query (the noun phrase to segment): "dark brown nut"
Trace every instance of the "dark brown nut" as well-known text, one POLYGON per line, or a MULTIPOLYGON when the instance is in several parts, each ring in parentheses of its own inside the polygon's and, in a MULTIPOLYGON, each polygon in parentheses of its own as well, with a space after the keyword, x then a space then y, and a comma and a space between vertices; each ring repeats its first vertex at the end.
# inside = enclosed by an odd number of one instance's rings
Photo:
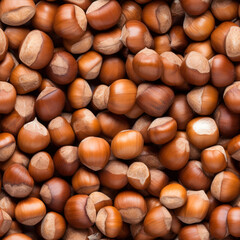
POLYGON ((220 134, 224 137, 234 137, 239 130, 240 128, 240 118, 239 114, 234 113, 227 108, 224 104, 220 104, 217 108, 214 114, 214 118, 216 122, 219 129, 220 134))
POLYGON ((73 56, 69 53, 65 51, 58 51, 56 52, 55 52, 52 59, 48 65, 46 69, 46 73, 49 79, 58 84, 62 84, 63 85, 71 83, 75 78, 77 74, 78 69, 77 67, 77 63, 73 56))
POLYGON ((88 8, 86 12, 87 21, 91 27, 97 30, 105 30, 110 28, 117 24, 118 21, 121 15, 121 7, 118 1, 112 0, 99 0, 92 2, 92 3, 88 8))
POLYGON ((11 74, 10 79, 10 83, 12 83, 16 90, 18 94, 25 94, 33 91, 39 88, 41 84, 42 78, 39 72, 36 71, 29 68, 22 64, 19 64, 19 65, 15 67, 11 74))
POLYGON ((36 112, 39 118, 44 121, 49 121, 58 116, 62 111, 64 107, 65 103, 65 96, 63 92, 63 91, 58 88, 52 87, 48 87, 44 89, 43 89, 41 93, 37 96, 36 102, 35 109, 36 107, 36 112))
POLYGON ((136 100, 137 103, 144 112, 151 116, 156 117, 160 117, 166 112, 173 102, 174 98, 174 92, 169 87, 162 85, 156 85, 148 84, 150 85, 142 84, 138 87, 137 99, 136 100))
POLYGON ((72 4, 64 4, 60 6, 59 6, 56 13, 53 26, 54 30, 60 37, 71 40, 79 40, 83 35, 86 30, 87 26, 87 19, 85 13, 81 8, 76 5, 72 4))
POLYGON ((22 25, 26 23, 34 16, 36 11, 36 7, 34 1, 32 0, 17 1, 13 0, 4 0, 2 1, 1 2, 1 21, 6 24, 12 26, 18 26, 22 25))
POLYGON ((207 191, 209 188, 211 184, 211 178, 205 174, 205 173, 203 170, 202 164, 200 161, 192 160, 193 161, 189 161, 184 168, 179 171, 178 179, 185 187, 191 190, 202 190, 207 191))
POLYGON ((52 210, 58 212, 63 212, 66 201, 70 198, 71 194, 71 190, 70 186, 66 181, 61 178, 54 177, 49 180, 43 184, 40 191, 40 195, 45 204, 52 210))
POLYGON ((147 25, 149 29, 159 34, 163 34, 167 32, 169 32, 168 31, 172 25, 172 18, 170 8, 166 2, 164 1, 153 1, 145 6, 143 9, 142 16, 143 22, 147 25))
POLYGON ((63 40, 63 44, 66 49, 73 54, 81 54, 87 52, 92 46, 94 37, 93 36, 92 34, 88 29, 79 40, 71 40, 65 39, 63 40))
POLYGON ((180 94, 175 96, 173 103, 169 109, 169 116, 175 119, 177 123, 177 126, 179 130, 185 130, 188 122, 193 118, 194 114, 191 108, 188 104, 186 95, 180 94))
POLYGON ((100 71, 102 64, 102 56, 96 52, 94 51, 88 51, 88 52, 82 55, 78 58, 78 67, 79 73, 81 77, 87 80, 91 80, 97 78, 100 72, 100 71))
POLYGON ((19 58, 24 64, 33 69, 41 69, 47 66, 51 59, 52 59, 54 47, 52 39, 45 33, 39 30, 33 30, 26 36, 21 45, 19 51, 19 58))
POLYGON ((211 80, 212 84, 216 87, 226 87, 231 84, 234 81, 235 77, 235 71, 233 63, 225 56, 221 54, 217 54, 219 55, 216 55, 212 58, 209 61, 211 69, 211 80))
POLYGON ((94 50, 105 55, 111 55, 116 53, 119 52, 123 45, 120 38, 121 38, 121 35, 122 31, 118 28, 105 32, 96 34, 94 38, 93 45, 94 50))
POLYGON ((130 20, 126 22, 122 29, 121 38, 120 38, 124 45, 125 46, 133 53, 137 53, 138 52, 146 47, 149 48, 151 47, 153 43, 153 39, 148 29, 145 24, 139 21, 135 20, 130 20))

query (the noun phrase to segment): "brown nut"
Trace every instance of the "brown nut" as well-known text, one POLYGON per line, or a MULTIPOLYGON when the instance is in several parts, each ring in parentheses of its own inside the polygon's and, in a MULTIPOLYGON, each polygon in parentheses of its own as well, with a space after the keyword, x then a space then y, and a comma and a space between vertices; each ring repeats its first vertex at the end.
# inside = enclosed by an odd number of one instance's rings
POLYGON ((93 37, 92 33, 88 30, 87 30, 80 39, 76 40, 71 40, 65 39, 63 40, 63 44, 66 49, 73 54, 81 54, 87 52, 92 46, 94 37, 93 37))
POLYGON ((153 39, 148 29, 145 24, 139 21, 135 20, 128 20, 122 29, 121 38, 122 43, 134 54, 138 52, 146 47, 149 48, 151 47, 153 43, 153 39))
POLYGON ((192 110, 187 101, 187 99, 186 95, 182 94, 179 94, 175 96, 173 103, 169 109, 168 113, 170 117, 171 117, 176 120, 178 129, 181 130, 185 130, 188 122, 193 118, 194 114, 192 110))
POLYGON ((127 176, 129 184, 138 190, 143 190, 147 188, 149 186, 150 182, 150 177, 151 179, 150 173, 148 168, 144 163, 140 162, 133 162, 129 167, 127 172, 127 176))
POLYGON ((214 52, 212 47, 211 42, 210 40, 205 40, 207 41, 199 42, 194 42, 190 43, 186 49, 185 50, 185 54, 187 54, 191 52, 192 51, 198 52, 200 53, 209 60, 210 59, 213 57, 214 57, 214 52))
POLYGON ((71 125, 73 129, 78 140, 80 141, 87 137, 92 136, 97 136, 99 135, 101 131, 101 127, 99 122, 95 115, 88 109, 87 108, 83 108, 79 110, 78 110, 73 113, 71 121, 71 125))
POLYGON ((159 159, 161 164, 168 169, 173 170, 179 170, 184 167, 187 163, 189 159, 190 153, 190 148, 189 141, 185 138, 176 136, 175 138, 166 144, 160 149, 159 154, 159 159), (177 157, 178 161, 175 161, 177 157))
POLYGON ((192 119, 189 123, 188 123, 186 131, 190 142, 191 143, 196 147, 200 149, 203 149, 217 143, 219 136, 219 131, 215 121, 211 118, 207 117, 200 117, 192 119))
POLYGON ((139 77, 147 81, 155 81, 159 79, 161 77, 163 69, 162 61, 158 53, 151 49, 145 48, 140 51, 134 56, 132 65, 135 72, 139 77))
POLYGON ((53 56, 53 52, 54 48, 52 39, 45 33, 39 30, 33 30, 26 36, 21 45, 19 51, 19 58, 24 64, 33 69, 41 69, 47 66, 53 56))
POLYGON ((215 20, 211 12, 209 11, 207 11, 201 15, 196 17, 192 17, 186 14, 185 17, 183 25, 184 30, 186 34, 190 38, 195 41, 203 41, 207 39, 210 35, 214 29, 215 25, 215 20))
POLYGON ((87 195, 82 195, 78 194, 73 196, 68 199, 64 208, 64 214, 66 219, 71 226, 78 229, 83 229, 91 227, 95 222, 96 220, 96 211, 94 205, 94 203, 91 198, 87 195))
POLYGON ((40 195, 42 199, 47 206, 49 208, 54 211, 62 213, 61 212, 63 211, 66 201, 70 198, 71 194, 71 190, 70 186, 66 181, 61 178, 53 177, 42 185, 40 192, 40 195))
POLYGON ((88 195, 95 191, 98 191, 100 186, 100 182, 98 176, 94 173, 89 171, 89 170, 82 168, 78 168, 80 169, 76 172, 72 178, 72 186, 75 192, 79 194, 86 194, 88 195))
POLYGON ((209 200, 207 196, 203 190, 199 191, 189 191, 191 190, 187 191, 187 196, 188 198, 186 204, 180 208, 176 209, 175 213, 178 219, 179 219, 184 223, 189 224, 198 223, 202 221, 205 217, 207 213, 209 206, 209 200))
POLYGON ((201 157, 202 167, 205 172, 208 173, 214 174, 223 171, 227 166, 227 155, 225 150, 222 146, 218 145, 212 147, 204 149, 201 154, 201 157))
POLYGON ((205 85, 205 86, 192 89, 187 95, 187 100, 189 105, 192 109, 195 112, 199 115, 211 115, 217 106, 218 100, 218 90, 210 85, 205 85))
POLYGON ((115 29, 107 31, 108 32, 99 33, 95 35, 93 43, 93 49, 98 52, 105 55, 111 55, 116 53, 119 52, 123 45, 120 38, 121 36, 122 31, 118 28, 115 28, 115 29))
POLYGON ((210 6, 211 2, 211 0, 180 0, 180 2, 183 8, 187 14, 194 16, 198 16, 202 14, 207 11, 210 6))
POLYGON ((93 192, 88 196, 93 200, 95 208, 97 212, 102 208, 106 206, 112 206, 112 199, 105 194, 101 192, 100 192, 97 191, 93 192))
POLYGON ((147 208, 145 200, 141 194, 131 191, 123 191, 117 195, 114 202, 114 206, 118 209, 121 215, 124 222, 132 224, 136 224, 142 221, 144 218, 147 212, 147 208))
POLYGON ((225 104, 229 110, 235 113, 240 113, 239 103, 240 99, 238 93, 239 91, 240 81, 235 81, 234 83, 225 88, 224 94, 223 95, 223 99, 225 104))
POLYGON ((22 224, 29 226, 33 226, 40 222, 46 214, 46 208, 44 204, 40 199, 32 197, 28 198, 27 198, 19 202, 18 203, 15 210, 15 216, 17 221, 22 224))
POLYGON ((178 236, 179 240, 188 240, 192 239, 192 235, 193 236, 197 239, 195 240, 199 239, 206 240, 210 238, 210 235, 208 229, 203 225, 205 224, 193 224, 195 225, 185 226, 180 230, 180 231, 178 236))
POLYGON ((152 143, 157 144, 164 144, 168 142, 174 138, 176 134, 177 130, 177 123, 173 118, 169 117, 160 117, 162 118, 158 118, 153 121, 148 128, 148 135, 152 143))
POLYGON ((181 72, 182 75, 187 82, 193 85, 200 86, 205 85, 210 79, 210 66, 208 60, 200 53, 193 51, 192 51, 186 55, 184 59, 180 68, 181 72))
POLYGON ((26 23, 35 15, 36 9, 35 4, 33 0, 16 1, 12 0, 5 0, 1 1, 1 21, 6 24, 12 26, 18 26, 22 25, 26 23))
POLYGON ((239 194, 240 190, 240 181, 239 177, 235 174, 229 171, 223 171, 214 176, 211 186, 211 193, 215 198, 221 202, 229 202, 235 200, 239 194))
POLYGON ((59 174, 63 176, 71 176, 75 173, 78 168, 80 164, 80 162, 78 156, 77 147, 75 146, 63 146, 57 150, 53 157, 54 163, 54 165, 59 174))
POLYGON ((3 185, 4 189, 9 195, 13 197, 22 198, 26 197, 30 194, 32 190, 34 185, 34 181, 25 167, 19 164, 12 164, 12 165, 8 167, 4 173, 3 178, 3 185))
POLYGON ((147 4, 143 9, 142 16, 143 22, 147 25, 149 29, 158 34, 163 34, 167 32, 169 32, 168 31, 172 25, 172 18, 170 8, 166 2, 164 1, 154 1, 152 2, 147 4))
POLYGON ((165 51, 167 52, 164 52, 160 55, 162 60, 163 66, 163 73, 161 78, 162 82, 169 86, 178 86, 176 87, 182 86, 185 82, 185 81, 180 72, 180 67, 182 63, 182 61, 179 56, 178 56, 172 52, 171 52, 165 51))
POLYGON ((17 140, 18 140, 18 147, 23 151, 27 153, 32 154, 38 152, 42 150, 48 146, 50 142, 50 136, 48 131, 46 127, 39 122, 38 121, 36 117, 33 121, 29 122, 22 127, 19 132, 17 140))
POLYGON ((72 145, 75 139, 75 135, 70 123, 68 123, 66 119, 60 116, 51 120, 48 125, 48 129, 51 139, 52 143, 57 146, 72 145))
POLYGON ((143 139, 142 135, 138 131, 132 130, 124 130, 120 132, 113 138, 113 139, 111 143, 111 150, 113 154, 116 158, 124 159, 125 160, 132 159, 138 156, 139 156, 143 149, 144 140, 143 139))
POLYGON ((58 51, 56 52, 55 52, 52 59, 48 65, 46 69, 46 73, 49 79, 58 84, 64 85, 67 84, 71 83, 75 78, 77 74, 78 69, 77 67, 77 63, 73 56, 69 53, 65 51, 58 51))
POLYGON ((166 112, 173 102, 174 98, 174 92, 169 87, 162 85, 156 85, 148 84, 150 85, 142 84, 138 87, 137 99, 136 100, 137 103, 144 112, 151 116, 158 117, 160 117, 166 112))
POLYGON ((71 40, 79 40, 83 35, 86 30, 87 26, 87 19, 85 13, 81 8, 76 5, 72 4, 64 4, 60 6, 59 6, 56 13, 53 26, 54 30, 56 34, 63 38, 71 40))
POLYGON ((1 81, 0 84, 0 113, 2 114, 6 114, 10 113, 13 109, 15 105, 16 101, 16 91, 14 87, 11 83, 1 81))
POLYGON ((12 71, 14 69, 15 65, 14 58, 12 54, 8 52, 7 53, 5 57, 0 63, 0 81, 6 81, 4 82, 8 81, 12 71))
POLYGON ((125 186, 127 185, 128 181, 127 176, 128 166, 124 163, 119 161, 113 160, 111 161, 109 161, 105 168, 100 171, 99 173, 100 183, 104 186, 111 189, 117 189, 115 190, 121 189, 125 186), (108 180, 111 179, 111 181, 108 180))
POLYGON ((107 141, 102 138, 96 137, 88 137, 84 139, 83 139, 79 145, 78 150, 78 155, 80 160, 82 164, 86 166, 90 169, 94 171, 96 171, 100 170, 104 168, 108 162, 110 157, 110 147, 107 141))
POLYGON ((97 30, 105 30, 110 28, 117 24, 121 14, 121 7, 118 1, 112 0, 114 1, 106 0, 98 0, 91 3, 86 12, 87 21, 91 27, 97 30))
POLYGON ((8 38, 5 32, 1 29, 0 30, 0 61, 2 61, 5 57, 7 53, 9 42, 8 43, 8 38))
POLYGON ((88 52, 82 55, 78 58, 78 67, 79 73, 81 77, 87 80, 91 80, 97 78, 100 72, 100 71, 102 64, 102 56, 96 52, 94 51, 88 51, 88 52))
POLYGON ((53 25, 55 16, 57 11, 58 5, 57 5, 53 3, 49 3, 44 1, 41 1, 37 3, 36 8, 36 12, 32 20, 32 23, 35 28, 40 30, 44 32, 52 32, 53 30, 53 25))
POLYGON ((160 201, 165 207, 169 209, 173 209, 181 207, 186 203, 187 199, 187 192, 185 188, 181 185, 178 183, 174 182, 169 184, 162 189, 160 193, 160 201))
POLYGON ((171 51, 171 47, 169 35, 167 34, 163 35, 162 35, 154 37, 154 50, 159 54, 161 54, 165 52, 171 51))
POLYGON ((28 169, 29 173, 33 178, 36 182, 40 182, 45 181, 51 178, 53 178, 52 177, 54 173, 54 164, 52 159, 50 155, 46 152, 42 152, 44 151, 34 154, 29 163, 28 169))
POLYGON ((43 219, 41 223, 40 228, 41 236, 45 239, 61 239, 63 236, 65 232, 66 228, 66 223, 63 216, 55 212, 48 212, 43 219))
POLYGON ((25 94, 33 91, 39 88, 41 84, 42 78, 42 77, 39 72, 36 71, 29 68, 22 64, 20 64, 14 68, 11 74, 10 78, 10 82, 15 88, 18 94, 25 94))

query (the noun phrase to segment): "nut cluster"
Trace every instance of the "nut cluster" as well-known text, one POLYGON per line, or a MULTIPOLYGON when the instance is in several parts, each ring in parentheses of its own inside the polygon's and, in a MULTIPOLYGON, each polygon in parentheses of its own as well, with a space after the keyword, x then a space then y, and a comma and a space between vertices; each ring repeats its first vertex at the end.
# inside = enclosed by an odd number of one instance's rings
POLYGON ((240 239, 240 4, 237 0, 25 0, 0 0, 0 187, 0 238, 4 240, 35 240, 39 239, 88 240, 121 239, 150 240, 156 239, 181 240, 240 239))

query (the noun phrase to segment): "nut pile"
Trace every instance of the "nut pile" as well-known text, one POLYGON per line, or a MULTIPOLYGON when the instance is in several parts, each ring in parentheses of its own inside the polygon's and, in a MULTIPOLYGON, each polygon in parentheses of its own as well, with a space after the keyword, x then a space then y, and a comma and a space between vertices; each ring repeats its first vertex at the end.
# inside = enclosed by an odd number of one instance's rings
POLYGON ((0 193, 0 238, 4 240, 34 240, 38 239, 55 240, 60 239, 69 240, 131 239, 140 240, 165 239, 182 240, 240 239, 240 4, 238 0, 95 0, 44 0, 0 0, 0 7, 0 168, 2 189, 0 193))

